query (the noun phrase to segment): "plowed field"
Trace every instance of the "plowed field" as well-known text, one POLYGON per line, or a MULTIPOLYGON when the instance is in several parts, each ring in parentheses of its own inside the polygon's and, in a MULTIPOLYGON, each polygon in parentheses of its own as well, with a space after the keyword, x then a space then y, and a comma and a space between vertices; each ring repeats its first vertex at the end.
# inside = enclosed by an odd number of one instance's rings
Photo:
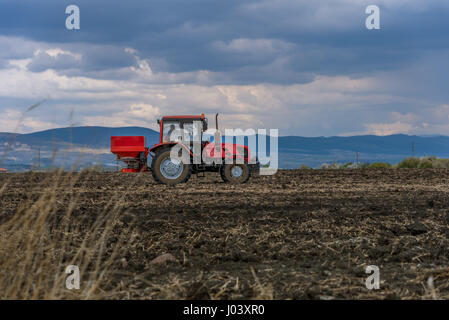
MULTIPOLYGON (((223 183, 217 173, 201 178, 194 176, 186 183, 172 187, 156 184, 150 174, 93 173, 71 174, 45 173, 23 174, 0 174, 0 224, 3 228, 2 252, 0 266, 5 271, 0 277, 4 287, 14 277, 11 265, 15 255, 24 254, 29 250, 40 253, 34 262, 17 259, 17 272, 33 277, 41 264, 38 296, 46 296, 57 283, 46 283, 57 274, 63 274, 66 264, 78 264, 81 271, 81 291, 62 290, 59 296, 70 298, 85 297, 82 289, 96 282, 95 298, 130 299, 348 299, 412 299, 449 298, 449 170, 425 169, 364 170, 281 170, 274 176, 252 177, 247 184, 235 186, 223 183), (34 223, 44 223, 40 232, 46 236, 36 240, 34 248, 20 243, 15 248, 8 233, 17 215, 40 216, 44 211, 46 217, 34 223), (377 265, 380 271, 380 290, 368 290, 365 285, 367 265, 377 265), (162 263, 152 260, 164 254, 171 254, 169 261, 162 263), (101 233, 87 241, 91 234, 101 233), (94 253, 87 259, 89 249, 94 253)), ((33 226, 19 227, 14 239, 29 231, 33 226)))

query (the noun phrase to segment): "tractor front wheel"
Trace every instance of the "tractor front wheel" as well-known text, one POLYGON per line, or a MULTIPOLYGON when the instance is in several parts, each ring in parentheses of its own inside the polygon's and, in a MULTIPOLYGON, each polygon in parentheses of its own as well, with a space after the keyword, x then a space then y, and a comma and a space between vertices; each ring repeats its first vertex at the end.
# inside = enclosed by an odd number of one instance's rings
POLYGON ((222 178, 224 182, 234 184, 241 184, 245 183, 249 180, 250 176, 250 171, 248 165, 245 163, 240 164, 234 163, 230 164, 224 164, 221 168, 220 173, 222 178))
POLYGON ((186 182, 190 178, 191 174, 191 164, 186 164, 181 161, 177 159, 171 159, 170 154, 172 149, 164 149, 156 154, 152 161, 152 174, 154 178, 157 182, 169 185, 174 185, 180 183, 186 182))

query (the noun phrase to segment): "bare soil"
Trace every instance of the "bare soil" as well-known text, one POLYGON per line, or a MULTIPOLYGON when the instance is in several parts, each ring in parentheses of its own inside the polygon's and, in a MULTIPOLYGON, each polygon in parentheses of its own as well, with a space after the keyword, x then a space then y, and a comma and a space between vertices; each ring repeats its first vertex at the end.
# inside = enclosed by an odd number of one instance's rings
MULTIPOLYGON (((114 205, 118 205, 120 222, 106 238, 106 251, 119 248, 108 283, 100 286, 105 298, 135 299, 412 299, 449 298, 449 169, 369 169, 363 170, 283 170, 272 176, 252 177, 247 184, 234 186, 223 183, 218 174, 210 174, 203 178, 194 176, 186 183, 172 187, 156 184, 150 174, 84 173, 74 185, 60 184, 55 187, 59 208, 53 213, 56 217, 73 204, 72 218, 87 227, 114 205), (365 285, 367 265, 377 265, 380 270, 380 290, 368 290, 365 285), (130 231, 127 238, 115 236, 122 227, 130 231), (114 295, 108 295, 108 290, 114 290, 114 295)), ((0 174, 0 224, 14 216, 23 201, 38 199, 44 187, 54 183, 51 173, 18 174, 0 174)))

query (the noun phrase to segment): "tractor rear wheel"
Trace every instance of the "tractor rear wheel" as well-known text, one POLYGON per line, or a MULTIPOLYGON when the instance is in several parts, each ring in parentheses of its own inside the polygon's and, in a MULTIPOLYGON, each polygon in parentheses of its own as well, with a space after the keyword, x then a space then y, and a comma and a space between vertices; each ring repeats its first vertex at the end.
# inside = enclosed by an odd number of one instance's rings
POLYGON ((245 163, 240 164, 234 163, 230 164, 225 164, 221 167, 220 174, 224 182, 234 184, 241 184, 246 183, 249 179, 251 174, 248 165, 245 163))
POLYGON ((153 177, 157 182, 169 185, 174 185, 180 183, 187 182, 191 175, 191 165, 183 162, 177 159, 171 159, 170 155, 171 149, 163 149, 156 154, 152 161, 151 168, 153 177))

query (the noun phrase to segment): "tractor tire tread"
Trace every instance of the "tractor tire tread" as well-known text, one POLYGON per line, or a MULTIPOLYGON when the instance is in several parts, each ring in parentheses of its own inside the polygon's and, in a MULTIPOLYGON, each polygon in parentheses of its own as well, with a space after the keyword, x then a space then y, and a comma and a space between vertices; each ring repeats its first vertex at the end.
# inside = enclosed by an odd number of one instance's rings
MULTIPOLYGON (((167 148, 164 148, 164 149, 159 150, 153 158, 151 164, 151 169, 152 175, 155 181, 159 184, 168 184, 160 180, 160 179, 156 173, 156 170, 155 165, 157 160, 161 155, 162 154, 171 149, 167 148)), ((176 183, 185 183, 190 179, 192 172, 192 167, 191 165, 187 165, 187 171, 188 169, 186 176, 180 181, 176 183)))
POLYGON ((236 181, 238 180, 233 181, 233 180, 228 178, 226 172, 227 167, 233 165, 235 164, 223 164, 220 169, 220 174, 222 179, 225 183, 236 184, 243 184, 249 181, 250 177, 251 177, 251 173, 249 169, 247 164, 245 163, 246 168, 247 172, 247 175, 244 180, 236 181))

